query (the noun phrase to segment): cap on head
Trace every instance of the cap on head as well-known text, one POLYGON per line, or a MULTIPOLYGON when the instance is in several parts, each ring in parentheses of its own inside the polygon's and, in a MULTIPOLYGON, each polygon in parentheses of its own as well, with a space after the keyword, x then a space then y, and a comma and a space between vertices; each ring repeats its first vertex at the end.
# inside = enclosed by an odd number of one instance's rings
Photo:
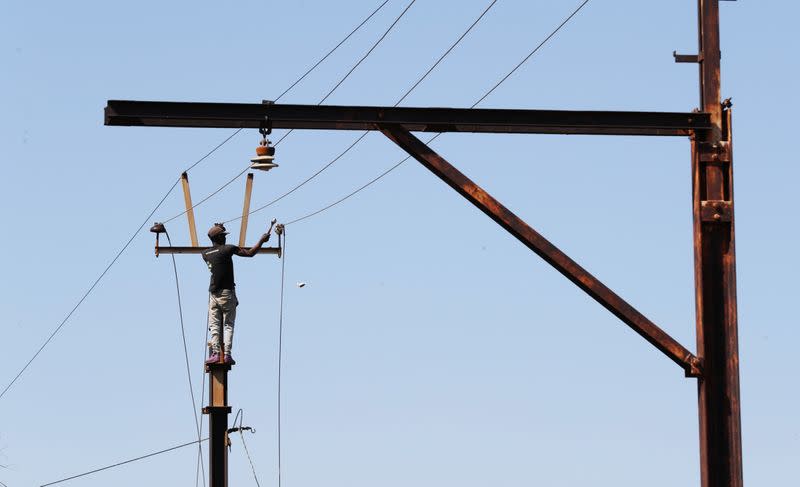
POLYGON ((212 240, 220 236, 227 235, 228 233, 222 223, 216 223, 208 230, 208 237, 212 240))

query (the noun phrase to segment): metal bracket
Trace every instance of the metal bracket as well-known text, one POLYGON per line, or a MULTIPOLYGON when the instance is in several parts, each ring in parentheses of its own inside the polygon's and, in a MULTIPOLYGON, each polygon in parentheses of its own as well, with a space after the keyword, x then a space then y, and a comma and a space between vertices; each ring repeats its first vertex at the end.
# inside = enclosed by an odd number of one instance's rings
POLYGON ((706 222, 732 222, 732 205, 730 201, 724 200, 705 200, 701 202, 701 209, 700 213, 701 221, 706 222))
POLYGON ((232 410, 231 406, 206 406, 202 408, 202 414, 209 414, 216 413, 220 412, 229 414, 232 410))
POLYGON ((699 63, 703 61, 703 55, 701 54, 690 55, 684 54, 678 54, 677 51, 673 51, 673 56, 676 63, 699 63))
POLYGON ((721 163, 731 163, 731 158, 730 143, 725 141, 721 141, 714 143, 699 143, 698 147, 699 153, 699 160, 702 162, 712 163, 716 162, 721 163))

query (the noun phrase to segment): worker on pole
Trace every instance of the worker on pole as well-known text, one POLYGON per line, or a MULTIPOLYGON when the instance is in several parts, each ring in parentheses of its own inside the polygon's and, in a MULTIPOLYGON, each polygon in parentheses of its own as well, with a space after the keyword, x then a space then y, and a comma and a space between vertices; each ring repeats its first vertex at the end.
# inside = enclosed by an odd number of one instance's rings
POLYGON ((222 223, 215 223, 208 232, 208 237, 214 245, 201 253, 211 273, 209 289, 208 322, 210 338, 210 352, 206 363, 219 363, 223 353, 222 361, 232 366, 235 362, 231 354, 234 324, 238 302, 235 291, 234 272, 232 256, 253 257, 270 237, 270 232, 263 234, 255 245, 248 249, 226 244, 226 237, 228 233, 222 223), (220 336, 221 332, 223 338, 222 350, 220 350, 220 336))

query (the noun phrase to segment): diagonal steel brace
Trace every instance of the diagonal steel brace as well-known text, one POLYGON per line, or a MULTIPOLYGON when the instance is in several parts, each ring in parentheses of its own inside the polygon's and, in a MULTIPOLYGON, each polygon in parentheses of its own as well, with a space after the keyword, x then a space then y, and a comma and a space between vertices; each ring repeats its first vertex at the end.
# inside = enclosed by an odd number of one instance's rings
POLYGON ((379 124, 378 127, 386 136, 520 241, 663 353, 684 369, 686 377, 699 377, 702 373, 700 360, 673 338, 574 261, 485 191, 425 144, 400 125, 386 124, 379 124))

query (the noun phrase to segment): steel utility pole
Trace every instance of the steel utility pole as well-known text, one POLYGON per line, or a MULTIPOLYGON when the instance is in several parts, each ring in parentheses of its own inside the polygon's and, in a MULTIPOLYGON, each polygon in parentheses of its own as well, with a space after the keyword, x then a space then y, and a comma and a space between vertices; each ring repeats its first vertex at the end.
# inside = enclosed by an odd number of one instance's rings
POLYGON ((698 0, 700 97, 701 110, 711 116, 711 130, 696 133, 692 141, 693 199, 696 296, 696 326, 697 353, 703 364, 704 374, 698 378, 701 474, 702 487, 739 487, 743 486, 740 406, 734 224, 731 121, 730 103, 721 102, 719 0, 698 0))
POLYGON ((232 408, 228 405, 227 390, 227 375, 232 366, 221 362, 220 363, 206 364, 206 371, 209 376, 209 405, 203 408, 203 413, 209 415, 209 487, 228 487, 228 454, 227 441, 228 417, 232 408))
MULTIPOLYGON (((742 469, 734 235, 731 116, 730 103, 721 101, 720 81, 719 0, 698 0, 699 50, 697 55, 674 55, 677 62, 698 63, 700 78, 700 110, 690 113, 473 109, 206 103, 145 102, 109 100, 105 114, 106 125, 347 130, 371 130, 380 131, 557 270, 684 370, 686 376, 698 379, 701 487, 743 487, 742 469), (695 355, 512 212, 410 132, 413 132, 448 132, 665 136, 687 136, 691 138, 697 335, 697 350, 695 355)), ((212 405, 220 399, 212 393, 212 405)))

